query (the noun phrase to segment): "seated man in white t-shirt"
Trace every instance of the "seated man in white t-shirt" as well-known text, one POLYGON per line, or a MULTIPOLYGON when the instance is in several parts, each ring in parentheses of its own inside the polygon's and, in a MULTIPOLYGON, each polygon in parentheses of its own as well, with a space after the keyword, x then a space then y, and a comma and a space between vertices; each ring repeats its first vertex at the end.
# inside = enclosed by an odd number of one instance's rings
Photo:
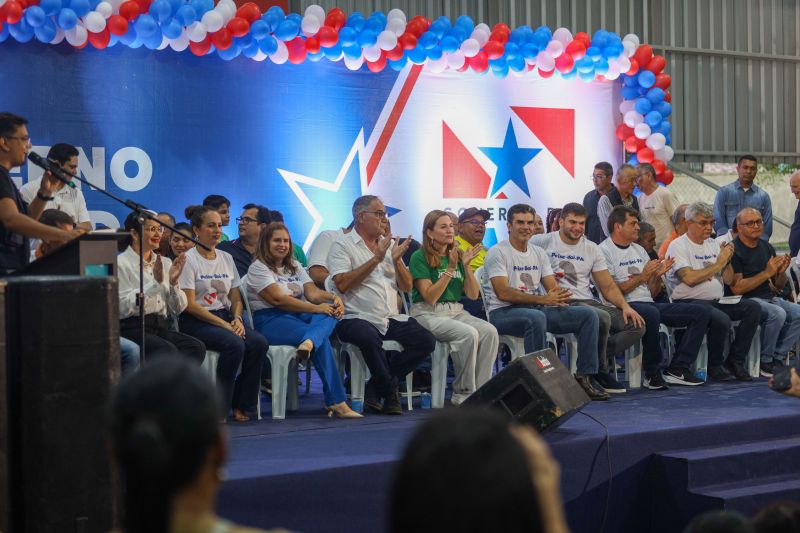
POLYGON ((319 288, 325 289, 325 282, 329 275, 328 264, 328 258, 331 246, 335 240, 352 231, 353 224, 352 223, 346 228, 342 228, 335 230, 327 230, 320 232, 314 240, 307 254, 307 269, 310 277, 319 288))
POLYGON ((645 333, 642 339, 645 387, 652 390, 663 390, 668 388, 667 383, 692 386, 701 385, 703 381, 695 377, 690 369, 697 356, 709 323, 711 311, 709 307, 701 304, 655 302, 653 298, 663 290, 662 276, 673 266, 673 259, 651 260, 645 249, 635 243, 639 233, 638 213, 634 209, 618 205, 609 213, 608 226, 610 237, 600 244, 610 273, 628 302, 644 319, 646 324, 645 333), (675 356, 662 376, 660 371, 662 356, 659 340, 660 323, 670 326, 687 328, 678 344, 675 356))
POLYGON ((600 321, 600 330, 598 340, 599 370, 594 379, 608 392, 623 393, 626 389, 609 374, 609 357, 621 352, 638 342, 644 333, 644 320, 627 302, 609 273, 604 258, 597 245, 584 236, 587 213, 584 207, 577 203, 569 203, 560 210, 560 231, 534 237, 531 242, 545 250, 549 256, 551 265, 561 287, 569 289, 573 295, 568 304, 589 306, 596 312, 600 321), (604 305, 594 299, 590 287, 592 280, 602 296, 610 305, 604 305))
POLYGON ((734 273, 730 263, 734 250, 733 244, 719 244, 710 237, 713 229, 714 213, 711 205, 701 202, 695 202, 687 207, 685 213, 687 232, 670 243, 666 256, 674 259, 674 264, 667 277, 672 300, 706 304, 711 307, 711 319, 707 334, 708 358, 708 379, 715 381, 726 381, 735 378, 742 381, 752 380, 744 365, 752 340, 760 321, 761 309, 758 303, 752 300, 742 299, 737 303, 720 303, 719 299, 724 296, 724 286, 734 282, 734 273), (733 320, 738 320, 735 339, 731 344, 730 354, 726 363, 724 350, 733 320))
POLYGON ((530 205, 516 204, 507 211, 507 224, 509 239, 492 247, 485 256, 483 280, 477 280, 484 285, 489 322, 496 327, 498 333, 522 337, 524 341, 525 353, 546 348, 546 335, 548 331, 558 334, 571 333, 576 335, 578 343, 578 353, 576 379, 592 400, 607 400, 609 396, 605 391, 594 385, 592 378, 598 371, 597 339, 599 331, 599 320, 596 313, 589 308, 566 305, 572 295, 570 290, 558 286, 545 251, 529 242, 534 233, 535 221, 535 211, 530 205))

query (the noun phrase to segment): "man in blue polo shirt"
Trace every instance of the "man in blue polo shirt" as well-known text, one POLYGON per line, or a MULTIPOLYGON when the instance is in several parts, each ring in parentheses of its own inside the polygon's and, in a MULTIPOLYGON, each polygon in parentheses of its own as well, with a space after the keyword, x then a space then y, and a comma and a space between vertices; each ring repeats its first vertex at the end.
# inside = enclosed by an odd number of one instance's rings
POLYGON ((764 225, 762 239, 768 241, 772 233, 772 210, 771 201, 768 193, 753 183, 757 173, 757 161, 754 155, 744 155, 739 158, 737 166, 738 180, 720 188, 716 195, 713 208, 714 218, 714 229, 717 235, 724 235, 731 227, 736 217, 741 210, 748 207, 758 210, 762 217, 764 225))

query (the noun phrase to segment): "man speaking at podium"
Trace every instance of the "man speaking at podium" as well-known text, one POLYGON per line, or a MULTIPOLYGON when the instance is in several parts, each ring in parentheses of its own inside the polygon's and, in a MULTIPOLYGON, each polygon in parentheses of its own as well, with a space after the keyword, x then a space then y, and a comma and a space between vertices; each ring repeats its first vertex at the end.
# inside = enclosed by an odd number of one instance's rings
POLYGON ((51 191, 57 188, 56 179, 46 174, 41 181, 41 188, 30 205, 26 205, 10 176, 11 169, 24 164, 31 145, 26 119, 11 113, 0 112, 0 276, 8 275, 27 265, 30 257, 28 238, 36 238, 48 241, 65 242, 83 234, 82 230, 67 231, 39 223, 38 219, 44 209, 51 191))

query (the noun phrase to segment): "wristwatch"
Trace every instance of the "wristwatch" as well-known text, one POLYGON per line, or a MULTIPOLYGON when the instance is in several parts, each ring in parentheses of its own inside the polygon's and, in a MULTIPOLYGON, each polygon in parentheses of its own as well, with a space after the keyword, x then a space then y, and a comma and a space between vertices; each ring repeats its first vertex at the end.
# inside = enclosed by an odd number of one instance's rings
POLYGON ((38 191, 36 196, 39 199, 46 202, 46 201, 50 201, 54 199, 54 197, 52 196, 45 196, 40 192, 42 191, 38 191))

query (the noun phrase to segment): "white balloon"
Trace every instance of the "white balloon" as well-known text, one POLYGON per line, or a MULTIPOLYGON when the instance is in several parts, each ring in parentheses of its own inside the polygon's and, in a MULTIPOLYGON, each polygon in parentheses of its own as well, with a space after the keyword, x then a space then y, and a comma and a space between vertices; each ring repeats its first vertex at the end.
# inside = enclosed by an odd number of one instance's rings
POLYGON ((183 30, 180 36, 170 41, 170 48, 177 52, 181 52, 187 49, 190 43, 188 35, 186 30, 183 30))
POLYGON ((643 122, 643 115, 634 110, 625 113, 623 119, 625 124, 633 128, 638 124, 643 122))
POLYGON ((480 47, 486 44, 489 40, 490 32, 482 28, 478 28, 476 27, 473 31, 471 37, 473 40, 477 41, 480 47))
POLYGON ((491 33, 491 28, 485 23, 480 23, 475 26, 475 29, 479 29, 487 33, 487 35, 491 33))
POLYGON ((462 68, 466 60, 465 53, 461 50, 456 50, 456 51, 448 55, 448 66, 452 69, 456 70, 462 68))
POLYGON ((227 3, 220 2, 215 8, 214 11, 216 11, 222 16, 223 20, 223 24, 227 24, 235 15, 235 7, 227 3))
POLYGON ((405 21, 398 18, 387 21, 386 30, 391 32, 398 36, 402 35, 405 31, 407 25, 405 21))
POLYGON ((170 45, 170 41, 167 37, 162 35, 162 42, 157 48, 157 50, 162 50, 166 48, 170 45))
POLYGON ((320 21, 324 21, 326 15, 325 10, 321 6, 316 4, 312 4, 307 7, 304 14, 306 16, 310 15, 315 17, 320 21))
POLYGON ((57 29, 56 36, 50 42, 50 44, 54 44, 55 45, 61 43, 65 38, 65 34, 64 30, 59 27, 55 28, 57 29))
POLYGON ((664 162, 668 162, 672 160, 674 157, 674 151, 672 147, 668 145, 664 145, 662 149, 664 153, 664 155, 662 159, 664 162))
POLYGON ((285 63, 288 59, 288 50, 285 43, 281 39, 276 39, 277 45, 277 50, 272 54, 269 57, 271 61, 277 64, 281 64, 285 63))
POLYGON ((654 150, 658 150, 665 147, 666 139, 664 135, 660 133, 656 133, 649 136, 646 141, 646 146, 654 150))
POLYGON ((398 19, 396 20, 401 20, 405 23, 407 22, 407 18, 405 13, 401 9, 395 8, 390 10, 387 16, 387 22, 393 20, 398 19))
POLYGON ((555 58, 559 56, 563 53, 564 49, 564 44, 557 40, 551 40, 547 45, 545 51, 548 54, 552 57, 555 58))
POLYGON ((536 65, 536 62, 537 56, 535 56, 526 58, 525 59, 526 64, 531 65, 536 65))
POLYGON ((196 21, 190 25, 187 29, 187 34, 190 41, 195 42, 200 42, 204 40, 208 32, 206 26, 201 22, 196 21))
POLYGON ((442 57, 436 60, 431 60, 429 59, 424 68, 431 73, 436 74, 442 73, 447 67, 447 54, 443 54, 442 57))
POLYGON ((479 53, 480 49, 480 45, 478 41, 474 38, 470 38, 463 41, 461 45, 460 50, 465 57, 473 57, 479 53))
POLYGON ((604 75, 607 80, 612 81, 618 79, 621 74, 618 70, 610 70, 604 75))
POLYGON ((555 67, 555 59, 545 51, 541 51, 536 58, 536 62, 539 68, 544 71, 552 71, 555 67))
POLYGON ((649 125, 643 122, 638 124, 634 128, 634 135, 639 139, 647 139, 651 134, 651 129, 649 125))
POLYGON ((312 36, 316 34, 319 30, 321 26, 320 20, 314 15, 310 14, 306 14, 303 18, 301 22, 301 28, 304 33, 308 36, 312 36))
POLYGON ((625 115, 628 111, 635 110, 635 100, 624 100, 619 106, 619 108, 620 114, 625 115))
POLYGON ((363 50, 363 56, 367 61, 374 62, 380 58, 381 54, 381 49, 376 46, 365 48, 363 50))
POLYGON ((623 50, 624 48, 623 56, 628 58, 632 56, 635 52, 637 48, 633 42, 629 40, 627 41, 623 41, 623 50))
POLYGON ((91 11, 83 17, 83 21, 85 26, 87 30, 93 33, 98 33, 102 32, 106 25, 106 20, 104 16, 99 13, 95 11, 91 11))
POLYGON ((635 34, 631 33, 626 35, 622 38, 623 43, 625 41, 631 41, 634 45, 635 48, 639 48, 640 42, 639 37, 635 34))
POLYGON ((265 53, 260 50, 259 50, 253 58, 254 60, 259 62, 263 61, 268 57, 265 53))
POLYGON ((65 31, 65 37, 68 43, 74 46, 81 46, 86 42, 88 38, 88 34, 87 29, 81 25, 77 25, 69 30, 65 31))
POLYGON ((352 59, 344 55, 344 62, 347 68, 352 71, 355 71, 360 69, 364 62, 364 58, 360 57, 356 59, 352 59))
POLYGON ((114 15, 119 13, 119 7, 124 0, 106 0, 111 4, 113 11, 114 15))
POLYGON ((95 10, 102 15, 106 19, 110 17, 114 12, 112 4, 107 1, 102 1, 96 6, 95 10))
POLYGON ((219 11, 215 10, 210 10, 203 15, 201 21, 206 27, 208 31, 213 33, 218 31, 222 28, 224 24, 224 20, 223 16, 219 11))
POLYGON ((564 47, 572 41, 573 37, 572 33, 566 28, 562 27, 555 30, 553 34, 553 39, 561 42, 564 47))
POLYGON ((385 30, 378 35, 377 42, 377 46, 382 50, 386 50, 386 51, 394 49, 397 45, 397 36, 393 31, 385 30))
POLYGON ((616 63, 619 69, 620 73, 624 73, 631 69, 631 63, 629 58, 623 55, 616 60, 616 63))

